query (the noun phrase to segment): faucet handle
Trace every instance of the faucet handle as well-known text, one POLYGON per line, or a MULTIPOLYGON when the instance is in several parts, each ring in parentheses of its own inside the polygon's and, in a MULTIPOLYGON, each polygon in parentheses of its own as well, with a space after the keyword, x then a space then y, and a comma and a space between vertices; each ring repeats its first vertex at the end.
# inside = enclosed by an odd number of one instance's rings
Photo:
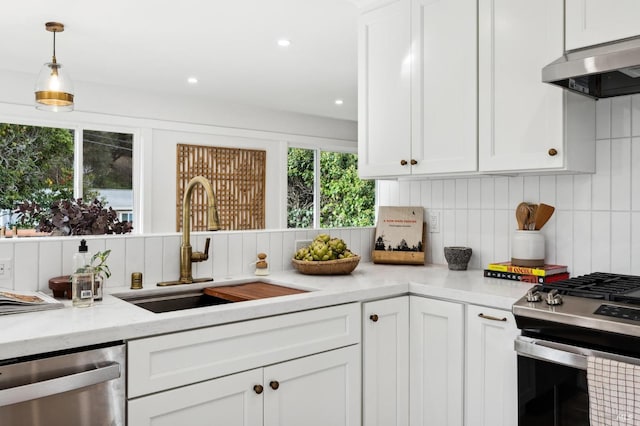
POLYGON ((194 262, 199 262, 208 260, 208 255, 210 243, 210 238, 206 238, 205 243, 204 252, 199 252, 197 251, 192 253, 191 257, 191 261, 194 262))

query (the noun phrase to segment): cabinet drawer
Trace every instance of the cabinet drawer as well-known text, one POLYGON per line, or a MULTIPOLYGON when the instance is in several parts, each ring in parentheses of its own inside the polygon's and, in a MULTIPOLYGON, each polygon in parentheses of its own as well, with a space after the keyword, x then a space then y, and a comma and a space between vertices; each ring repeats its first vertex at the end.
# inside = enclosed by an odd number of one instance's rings
POLYGON ((128 397, 130 398, 209 379, 357 343, 360 341, 360 304, 354 303, 230 324, 129 341, 128 346, 128 397))

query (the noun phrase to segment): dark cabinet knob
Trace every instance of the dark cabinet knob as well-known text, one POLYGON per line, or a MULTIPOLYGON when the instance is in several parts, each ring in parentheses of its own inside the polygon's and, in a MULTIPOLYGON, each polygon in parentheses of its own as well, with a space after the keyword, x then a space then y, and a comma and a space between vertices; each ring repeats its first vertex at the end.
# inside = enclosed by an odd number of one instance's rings
POLYGON ((548 155, 550 156, 554 156, 558 154, 558 151, 554 148, 552 148, 548 150, 548 155))
POLYGON ((274 380, 269 383, 269 385, 273 390, 277 390, 279 387, 279 382, 274 380))
POLYGON ((371 314, 373 315, 369 315, 371 316, 369 317, 371 321, 376 322, 377 322, 379 318, 377 314, 371 314))
POLYGON ((400 161, 400 163, 403 167, 404 166, 408 164, 406 160, 405 161, 404 159, 400 161))
POLYGON ((417 160, 413 159, 411 159, 410 164, 412 165, 416 165, 418 163, 417 160))
POLYGON ((256 394, 261 394, 263 391, 263 386, 261 385, 255 385, 253 388, 256 394))

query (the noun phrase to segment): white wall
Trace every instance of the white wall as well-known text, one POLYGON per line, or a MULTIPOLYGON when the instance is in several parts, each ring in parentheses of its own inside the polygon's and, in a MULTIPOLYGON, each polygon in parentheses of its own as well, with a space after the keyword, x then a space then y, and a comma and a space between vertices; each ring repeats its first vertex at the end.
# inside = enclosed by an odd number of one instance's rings
POLYGON ((516 229, 515 208, 522 201, 538 203, 542 202, 556 206, 557 210, 543 230, 546 240, 546 262, 567 264, 573 276, 598 271, 640 275, 640 95, 634 95, 597 101, 597 114, 596 173, 591 175, 505 177, 489 177, 412 181, 380 181, 378 187, 378 201, 380 205, 419 205, 441 214, 441 233, 428 233, 428 260, 433 263, 445 263, 443 252, 444 246, 459 245, 470 246, 473 250, 471 267, 482 268, 492 261, 505 261, 510 259, 510 241, 512 230, 516 229))

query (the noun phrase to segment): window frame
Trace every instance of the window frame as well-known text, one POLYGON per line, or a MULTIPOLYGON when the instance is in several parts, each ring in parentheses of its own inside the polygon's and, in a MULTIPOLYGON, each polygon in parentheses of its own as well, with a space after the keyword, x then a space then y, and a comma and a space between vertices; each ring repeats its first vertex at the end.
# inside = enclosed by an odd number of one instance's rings
MULTIPOLYGON (((287 194, 288 190, 287 173, 288 175, 288 149, 292 148, 312 150, 314 153, 314 176, 313 199, 313 218, 312 222, 313 226, 310 228, 288 228, 291 229, 297 229, 301 230, 306 229, 322 229, 320 222, 321 217, 320 174, 320 162, 321 152, 331 152, 358 155, 357 147, 344 146, 338 145, 331 145, 327 147, 323 147, 315 145, 309 145, 297 143, 288 143, 285 152, 284 173, 285 177, 284 182, 284 194, 287 194)), ((286 196, 284 202, 284 228, 287 229, 288 206, 286 196)), ((375 184, 376 188, 375 192, 377 196, 377 179, 375 184)))
POLYGON ((4 116, 0 116, 0 122, 8 124, 50 128, 67 129, 73 131, 74 147, 73 170, 74 177, 73 188, 74 199, 82 197, 84 172, 83 163, 83 134, 84 130, 132 134, 132 158, 132 182, 133 200, 132 213, 134 217, 138 217, 140 222, 135 224, 132 234, 141 234, 143 229, 142 216, 142 201, 140 196, 141 186, 140 171, 142 170, 141 163, 141 147, 142 143, 141 130, 136 127, 132 127, 117 125, 106 125, 98 123, 86 123, 62 120, 58 121, 46 120, 39 120, 28 118, 15 118, 4 116))

